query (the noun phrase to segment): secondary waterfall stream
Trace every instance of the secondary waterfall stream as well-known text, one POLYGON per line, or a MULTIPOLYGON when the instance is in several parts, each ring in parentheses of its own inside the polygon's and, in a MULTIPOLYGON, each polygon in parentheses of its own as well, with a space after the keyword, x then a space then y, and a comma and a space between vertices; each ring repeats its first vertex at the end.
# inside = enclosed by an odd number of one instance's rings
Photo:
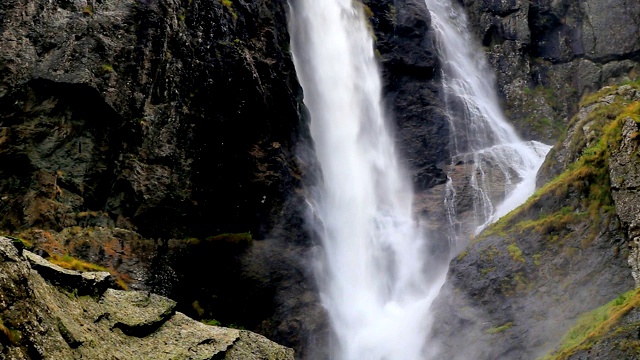
POLYGON ((452 238, 459 246, 467 244, 465 238, 460 245, 459 239, 467 236, 470 229, 474 228, 477 233, 524 202, 534 192, 536 175, 551 147, 536 141, 523 142, 504 116, 496 91, 493 72, 486 62, 484 53, 472 39, 465 13, 457 3, 451 0, 425 0, 437 36, 439 55, 441 60, 446 109, 450 125, 452 162, 450 174, 458 172, 456 179, 449 177, 445 202, 453 231, 452 238), (459 212, 456 208, 456 181, 459 188, 470 185, 473 204, 473 218, 467 226, 455 226, 459 212))
POLYGON ((324 254, 317 275, 323 304, 327 310, 337 343, 331 350, 331 358, 348 360, 423 359, 427 327, 427 312, 441 285, 425 279, 426 267, 425 238, 412 212, 413 191, 407 176, 399 164, 393 139, 388 129, 381 101, 381 84, 372 41, 361 6, 352 0, 297 0, 292 5, 291 33, 296 69, 305 94, 305 103, 311 114, 311 132, 323 176, 322 188, 318 195, 310 200, 319 220, 324 254))
MULTIPOLYGON (((311 118, 310 129, 322 174, 318 187, 308 198, 322 242, 322 255, 316 270, 322 304, 326 308, 335 340, 331 345, 329 358, 343 360, 415 360, 429 358, 429 346, 425 343, 430 326, 429 308, 443 283, 444 271, 440 268, 430 268, 425 236, 411 209, 414 195, 408 176, 400 165, 381 100, 381 81, 374 53, 374 47, 361 4, 352 0, 295 0, 291 4, 290 24, 294 62, 311 118)), ((453 167, 464 163, 474 198, 476 227, 480 229, 520 204, 534 191, 536 172, 548 150, 545 144, 521 141, 501 112, 491 76, 480 52, 472 45, 463 14, 446 0, 426 0, 438 35, 443 66, 443 83, 452 136, 453 167), (492 195, 490 173, 501 172, 502 201, 499 206, 492 195)), ((452 222, 456 222, 455 187, 451 179, 447 200, 452 222)))

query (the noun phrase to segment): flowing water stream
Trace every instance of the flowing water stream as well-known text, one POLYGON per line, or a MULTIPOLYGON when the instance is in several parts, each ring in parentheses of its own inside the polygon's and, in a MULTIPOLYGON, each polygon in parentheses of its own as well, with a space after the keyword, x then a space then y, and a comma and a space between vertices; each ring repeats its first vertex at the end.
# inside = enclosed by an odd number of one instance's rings
POLYGON ((413 190, 407 175, 399 164, 392 136, 389 131, 381 101, 381 84, 372 41, 361 6, 351 0, 297 0, 292 6, 291 34, 296 69, 305 94, 305 103, 311 114, 311 132, 323 176, 322 188, 319 195, 309 200, 321 223, 318 230, 321 234, 324 254, 317 276, 323 304, 327 310, 337 343, 332 350, 331 358, 343 360, 423 359, 428 323, 428 310, 442 283, 429 281, 424 276, 427 272, 425 238, 412 213, 413 190))
MULTIPOLYGON (((308 200, 317 220, 316 229, 322 239, 322 254, 316 273, 322 302, 327 311, 336 342, 330 348, 330 359, 347 360, 415 360, 429 358, 429 347, 425 343, 430 325, 429 308, 444 281, 444 269, 430 267, 425 237, 412 209, 414 195, 408 176, 400 165, 381 100, 381 84, 372 41, 361 6, 354 0, 296 0, 291 3, 290 29, 295 66, 311 117, 310 128, 322 174, 319 188, 308 200)), ((470 169, 467 178, 474 192, 475 220, 479 229, 520 204, 531 194, 535 185, 535 174, 548 150, 546 145, 520 140, 501 112, 490 73, 481 53, 473 46, 466 28, 466 18, 446 0, 426 0, 439 38, 447 109, 450 120, 454 158, 452 168, 460 163, 470 169), (501 172, 503 201, 499 206, 493 197, 488 173, 501 172)), ((447 197, 452 223, 457 221, 454 180, 452 178, 447 197)))
MULTIPOLYGON (((477 233, 524 202, 534 192, 536 175, 551 147, 536 141, 523 141, 508 122, 501 108, 495 88, 495 80, 492 69, 488 66, 483 52, 472 38, 464 10, 453 0, 425 0, 437 38, 439 54, 441 60, 446 109, 450 125, 452 162, 450 174, 457 174, 449 177, 445 202, 449 219, 452 224, 457 223, 459 211, 456 207, 457 189, 469 185, 473 204, 473 218, 467 220, 477 233)), ((465 227, 452 226, 454 240, 460 243, 460 238, 467 237, 465 227)))

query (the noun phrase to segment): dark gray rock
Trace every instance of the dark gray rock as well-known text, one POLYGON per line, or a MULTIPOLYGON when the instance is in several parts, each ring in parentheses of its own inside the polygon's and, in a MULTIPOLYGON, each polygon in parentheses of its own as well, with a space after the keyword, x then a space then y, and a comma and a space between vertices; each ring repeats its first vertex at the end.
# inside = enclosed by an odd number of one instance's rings
POLYGON ((478 38, 487 49, 487 55, 497 74, 498 86, 505 101, 507 113, 525 138, 537 140, 552 144, 559 138, 570 117, 577 109, 578 101, 583 94, 594 92, 602 86, 636 79, 640 45, 640 5, 636 2, 613 2, 598 0, 569 1, 565 0, 501 1, 478 1, 468 0, 463 3, 468 9, 469 16, 478 38))
POLYGON ((276 344, 259 335, 245 331, 204 325, 174 310, 175 302, 154 294, 107 289, 101 297, 78 296, 49 284, 37 270, 56 271, 54 266, 46 266, 26 250, 24 258, 8 239, 0 236, 0 325, 2 329, 0 337, 0 356, 4 359, 46 359, 50 358, 71 359, 137 358, 152 359, 182 358, 197 359, 294 359, 293 350, 276 344), (39 264, 35 271, 31 270, 30 263, 39 264))

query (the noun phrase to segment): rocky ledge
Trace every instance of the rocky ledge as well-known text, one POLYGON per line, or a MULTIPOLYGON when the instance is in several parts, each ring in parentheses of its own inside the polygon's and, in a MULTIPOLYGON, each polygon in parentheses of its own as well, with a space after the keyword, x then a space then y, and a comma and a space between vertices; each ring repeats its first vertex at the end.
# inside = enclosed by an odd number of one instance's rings
POLYGON ((252 332, 206 325, 196 321, 175 310, 175 301, 149 292, 115 290, 109 287, 114 282, 107 273, 81 273, 63 269, 20 247, 8 238, 0 237, 0 357, 4 359, 175 359, 295 359, 293 351, 252 332))

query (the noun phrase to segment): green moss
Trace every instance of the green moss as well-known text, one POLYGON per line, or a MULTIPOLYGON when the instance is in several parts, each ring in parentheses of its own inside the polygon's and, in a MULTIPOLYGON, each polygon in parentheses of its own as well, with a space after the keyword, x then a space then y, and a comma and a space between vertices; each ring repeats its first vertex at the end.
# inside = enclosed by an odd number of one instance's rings
POLYGON ((3 320, 0 316, 0 344, 6 344, 8 343, 15 346, 19 344, 22 337, 22 334, 17 330, 5 325, 3 320))
POLYGON ((511 322, 509 322, 497 327, 491 328, 485 331, 485 333, 490 334, 498 334, 503 332, 509 329, 515 325, 511 322))
POLYGON ((488 268, 483 268, 481 271, 481 275, 485 276, 490 273, 495 271, 496 269, 496 267, 490 267, 488 268))
POLYGON ((52 254, 47 260, 52 263, 57 265, 63 268, 73 270, 85 272, 88 271, 109 271, 104 267, 100 266, 96 264, 90 263, 73 257, 67 254, 65 255, 52 254))
POLYGON ((236 13, 231 0, 219 0, 224 7, 228 10, 234 20, 236 20, 238 17, 237 13, 236 13))
POLYGON ((94 14, 94 8, 90 5, 86 4, 88 5, 83 6, 82 11, 83 15, 87 16, 91 16, 91 18, 94 14))
POLYGON ((525 261, 522 251, 515 242, 507 246, 507 249, 511 258, 515 261, 524 263, 525 261))
POLYGON ((221 326, 221 325, 220 321, 213 319, 202 319, 204 320, 199 320, 203 323, 207 325, 214 326, 221 326))
POLYGON ((465 250, 459 253, 457 257, 457 260, 460 261, 464 259, 468 254, 468 250, 466 248, 465 250))
POLYGON ((248 233, 226 233, 209 237, 206 240, 210 242, 223 242, 233 244, 248 244, 252 242, 252 237, 251 233, 247 232, 248 233))
POLYGON ((495 257, 500 255, 501 253, 499 249, 494 245, 490 245, 480 250, 480 256, 481 260, 485 263, 490 263, 494 261, 495 257))
POLYGON ((540 260, 542 256, 542 254, 534 254, 533 257, 533 261, 535 266, 540 266, 541 262, 540 260))
POLYGON ((545 360, 559 360, 568 358, 577 351, 582 350, 588 350, 594 343, 608 332, 629 312, 640 305, 640 289, 630 291, 619 296, 615 299, 601 307, 582 315, 576 322, 574 326, 566 333, 557 349, 543 358, 545 360))
POLYGON ((99 72, 103 74, 112 73, 114 72, 114 69, 112 65, 108 64, 104 64, 99 67, 99 72))
POLYGON ((373 12, 369 6, 363 3, 361 3, 362 8, 365 16, 366 16, 366 18, 370 19, 374 17, 374 13, 373 12))
POLYGON ((33 248, 33 244, 29 241, 18 237, 7 235, 2 235, 5 237, 11 240, 15 244, 19 244, 25 248, 27 249, 31 249, 33 248))

